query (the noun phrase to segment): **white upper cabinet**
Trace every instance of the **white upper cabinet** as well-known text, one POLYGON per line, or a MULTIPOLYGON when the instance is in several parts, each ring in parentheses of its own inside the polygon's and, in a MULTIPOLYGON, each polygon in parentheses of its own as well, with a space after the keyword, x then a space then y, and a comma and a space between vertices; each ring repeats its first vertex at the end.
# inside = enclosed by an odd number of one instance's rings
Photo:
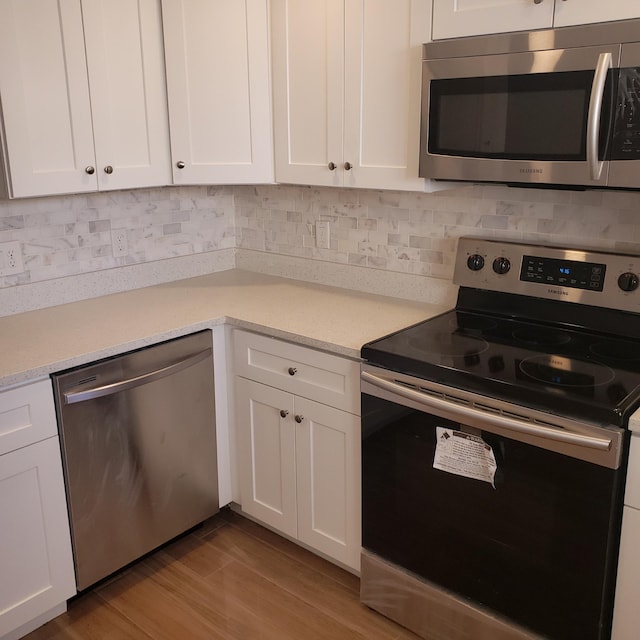
POLYGON ((171 184, 169 138, 164 68, 161 12, 159 0, 82 0, 82 4, 94 130, 96 165, 99 189, 120 189, 171 184))
POLYGON ((168 134, 159 0, 0 0, 0 94, 3 116, 2 142, 5 165, 4 179, 6 195, 17 197, 159 185, 170 182, 168 134))
POLYGON ((225 184, 273 182, 273 154, 270 98, 267 0, 162 0, 173 175, 175 184, 225 184))
POLYGON ((635 0, 433 0, 433 40, 437 39, 523 30, 531 30, 588 23, 601 22, 640 17, 640 3, 635 0))
POLYGON ((640 2, 636 0, 556 0, 555 7, 554 26, 558 27, 571 25, 620 20, 640 17, 640 2))
POLYGON ((423 190, 426 182, 418 178, 421 45, 429 39, 431 0, 272 0, 272 44, 276 181, 285 183, 394 189, 423 190))

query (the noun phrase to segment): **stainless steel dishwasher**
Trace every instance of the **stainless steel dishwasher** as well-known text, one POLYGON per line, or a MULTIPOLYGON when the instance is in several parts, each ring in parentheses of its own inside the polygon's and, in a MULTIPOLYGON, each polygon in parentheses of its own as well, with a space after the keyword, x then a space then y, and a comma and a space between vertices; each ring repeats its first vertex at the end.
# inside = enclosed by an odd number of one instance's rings
POLYGON ((79 592, 215 514, 219 509, 217 471, 212 336, 210 331, 204 331, 53 376, 71 525, 77 585, 79 592))

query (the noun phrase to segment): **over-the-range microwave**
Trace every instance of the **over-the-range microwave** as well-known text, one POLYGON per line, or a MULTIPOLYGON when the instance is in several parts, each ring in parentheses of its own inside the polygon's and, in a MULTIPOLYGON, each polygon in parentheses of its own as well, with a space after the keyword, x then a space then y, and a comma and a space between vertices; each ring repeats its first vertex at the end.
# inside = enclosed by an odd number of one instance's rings
POLYGON ((602 24, 527 32, 442 40, 424 45, 420 163, 420 175, 432 179, 568 186, 640 189, 640 23, 640 19, 602 24))

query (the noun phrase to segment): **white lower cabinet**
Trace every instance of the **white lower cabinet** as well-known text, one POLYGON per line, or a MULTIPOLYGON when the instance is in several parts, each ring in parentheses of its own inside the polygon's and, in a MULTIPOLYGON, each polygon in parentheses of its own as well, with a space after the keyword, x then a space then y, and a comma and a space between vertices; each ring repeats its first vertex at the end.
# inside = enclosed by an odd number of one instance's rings
POLYGON ((32 384, 0 392, 0 462, 0 639, 11 640, 22 636, 66 609, 66 600, 76 593, 66 500, 51 384, 48 379, 32 384), (11 443, 17 448, 7 451, 11 443))
POLYGON ((313 396, 316 383, 320 386, 316 395, 326 397, 326 386, 341 377, 348 389, 359 372, 358 363, 302 347, 243 332, 235 332, 236 373, 261 362, 281 362, 282 376, 276 371, 272 374, 274 386, 239 376, 235 380, 239 480, 242 509, 245 513, 334 560, 357 571, 360 565, 361 530, 360 521, 360 442, 359 393, 351 400, 353 413, 292 392, 289 386, 307 386, 306 395, 313 396), (348 372, 336 373, 329 368, 332 362, 347 367, 348 372))

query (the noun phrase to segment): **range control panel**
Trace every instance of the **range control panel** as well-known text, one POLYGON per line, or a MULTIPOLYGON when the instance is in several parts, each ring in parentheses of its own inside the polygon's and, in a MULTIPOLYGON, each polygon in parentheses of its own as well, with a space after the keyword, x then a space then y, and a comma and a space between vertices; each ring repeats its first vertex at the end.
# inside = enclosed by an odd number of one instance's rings
POLYGON ((553 246, 535 245, 480 238, 464 237, 459 239, 453 283, 463 286, 545 298, 640 312, 640 255, 620 254, 553 246))
POLYGON ((572 260, 540 257, 525 255, 523 257, 519 280, 543 284, 556 285, 588 290, 603 291, 606 269, 606 265, 602 263, 581 262, 572 260))

